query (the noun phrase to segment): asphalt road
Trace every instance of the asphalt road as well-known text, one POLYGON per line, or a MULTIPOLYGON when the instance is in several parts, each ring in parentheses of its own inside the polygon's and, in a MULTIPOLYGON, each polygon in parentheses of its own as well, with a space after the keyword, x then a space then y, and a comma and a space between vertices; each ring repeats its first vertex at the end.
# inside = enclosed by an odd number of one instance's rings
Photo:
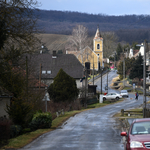
MULTIPOLYGON (((139 100, 137 102, 134 98, 134 94, 130 94, 129 98, 125 99, 124 100, 124 101, 119 103, 113 104, 103 107, 90 110, 83 112, 72 117, 64 123, 64 125, 53 131, 45 134, 41 136, 37 139, 20 150, 123 150, 123 146, 122 139, 120 135, 120 129, 121 125, 119 121, 115 118, 112 117, 115 113, 120 112, 121 109, 125 109, 134 108, 140 106, 142 103, 142 96, 139 96, 139 100)), ((110 80, 115 76, 115 72, 109 72, 110 80)), ((104 83, 105 82, 105 78, 103 78, 104 83)), ((100 86, 99 84, 98 87, 100 86)))

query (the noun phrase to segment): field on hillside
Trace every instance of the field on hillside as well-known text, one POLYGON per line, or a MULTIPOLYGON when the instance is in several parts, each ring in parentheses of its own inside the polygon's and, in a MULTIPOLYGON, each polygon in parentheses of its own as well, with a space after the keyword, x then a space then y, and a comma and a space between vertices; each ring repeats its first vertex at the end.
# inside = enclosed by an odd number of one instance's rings
POLYGON ((65 50, 65 46, 67 43, 67 42, 69 35, 54 34, 39 34, 37 35, 36 35, 41 41, 43 45, 47 47, 48 50, 50 50, 50 54, 53 50, 59 51, 57 50, 60 50, 64 51, 65 50))

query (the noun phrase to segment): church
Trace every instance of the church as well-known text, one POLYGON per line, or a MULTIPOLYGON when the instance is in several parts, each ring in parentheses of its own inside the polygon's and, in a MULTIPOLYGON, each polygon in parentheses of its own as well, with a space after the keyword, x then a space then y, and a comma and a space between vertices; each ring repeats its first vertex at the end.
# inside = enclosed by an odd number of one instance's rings
POLYGON ((94 70, 98 71, 99 70, 104 67, 103 64, 103 39, 100 33, 99 28, 98 26, 94 39, 93 37, 93 50, 88 46, 87 46, 82 50, 79 52, 75 54, 78 59, 85 68, 86 66, 86 69, 91 69, 92 71, 94 66, 94 70))

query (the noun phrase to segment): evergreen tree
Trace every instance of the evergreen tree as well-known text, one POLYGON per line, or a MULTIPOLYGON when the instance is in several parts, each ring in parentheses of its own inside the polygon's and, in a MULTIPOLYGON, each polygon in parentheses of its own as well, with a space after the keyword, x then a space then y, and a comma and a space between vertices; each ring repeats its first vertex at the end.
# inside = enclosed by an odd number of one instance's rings
MULTIPOLYGON (((125 58, 125 76, 126 78, 126 74, 131 70, 132 66, 131 64, 134 64, 135 60, 135 58, 130 58, 132 59, 128 58, 125 58)), ((120 80, 124 79, 123 78, 123 61, 121 61, 118 66, 118 72, 117 72, 119 75, 120 80)))
POLYGON ((75 79, 71 77, 62 70, 64 69, 60 69, 57 75, 54 79, 54 82, 50 85, 48 89, 48 93, 49 93, 51 98, 54 102, 67 101, 71 101, 78 96, 78 92, 79 92, 76 85, 75 79))
POLYGON ((136 59, 134 64, 132 64, 133 66, 130 72, 129 77, 130 79, 139 78, 139 80, 143 78, 143 64, 142 66, 143 62, 143 56, 142 58, 141 53, 137 59, 136 59))
POLYGON ((119 43, 116 50, 117 54, 116 60, 119 60, 120 59, 120 55, 123 51, 123 49, 120 43, 119 43))

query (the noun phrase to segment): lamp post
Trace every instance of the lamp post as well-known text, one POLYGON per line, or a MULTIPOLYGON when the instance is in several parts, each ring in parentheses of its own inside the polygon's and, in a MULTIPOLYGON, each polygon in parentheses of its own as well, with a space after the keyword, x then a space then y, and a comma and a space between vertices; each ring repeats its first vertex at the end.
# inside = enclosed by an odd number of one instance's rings
POLYGON ((146 40, 145 40, 143 45, 139 45, 139 44, 135 46, 140 46, 144 48, 143 61, 143 118, 147 117, 146 116, 145 112, 146 106, 146 40))

